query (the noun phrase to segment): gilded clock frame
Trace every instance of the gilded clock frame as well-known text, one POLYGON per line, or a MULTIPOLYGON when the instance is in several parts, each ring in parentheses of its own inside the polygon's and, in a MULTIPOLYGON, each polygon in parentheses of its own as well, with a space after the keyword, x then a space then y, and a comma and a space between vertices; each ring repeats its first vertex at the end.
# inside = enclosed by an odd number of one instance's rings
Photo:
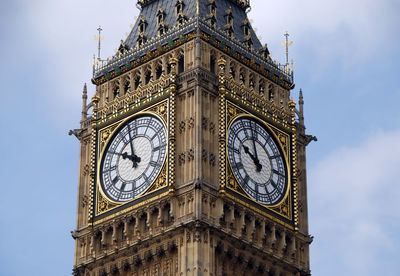
POLYGON ((294 130, 286 127, 279 127, 276 118, 273 123, 268 117, 256 112, 250 106, 247 108, 241 107, 239 103, 234 100, 229 99, 229 92, 225 95, 220 95, 220 113, 220 120, 225 121, 219 124, 224 126, 220 131, 220 137, 224 137, 224 141, 220 140, 224 151, 220 157, 225 165, 220 168, 225 171, 220 174, 221 195, 239 203, 253 210, 266 216, 279 223, 294 229, 296 228, 295 194, 295 180, 293 172, 296 170, 293 160, 293 155, 295 155, 295 149, 293 136, 296 135, 294 130), (234 173, 228 157, 227 140, 227 134, 233 122, 238 119, 243 117, 252 118, 267 128, 270 133, 274 136, 277 145, 282 153, 287 170, 287 185, 285 194, 279 202, 273 205, 265 205, 256 201, 244 190, 236 177, 234 173))
POLYGON ((157 101, 144 101, 143 104, 138 104, 128 110, 110 116, 110 121, 102 120, 94 123, 93 138, 92 162, 94 169, 92 175, 92 206, 89 217, 89 221, 96 225, 103 221, 127 212, 171 194, 174 190, 174 165, 173 167, 174 158, 171 153, 175 152, 175 144, 173 139, 174 135, 175 113, 175 94, 173 88, 162 95, 157 101), (108 198, 102 189, 100 181, 100 167, 104 152, 108 144, 116 132, 128 121, 138 116, 144 115, 149 115, 157 117, 162 123, 166 130, 167 147, 166 154, 161 169, 156 178, 142 194, 131 200, 124 202, 116 202, 108 198))
POLYGON ((166 180, 167 179, 166 162, 168 155, 168 131, 166 123, 157 113, 146 111, 141 111, 143 112, 138 112, 118 122, 113 124, 105 129, 99 130, 100 134, 100 139, 98 139, 98 149, 99 149, 97 153, 99 157, 97 164, 97 168, 96 181, 101 185, 98 185, 98 190, 103 198, 115 205, 123 205, 124 203, 128 203, 140 198, 143 195, 147 194, 150 189, 155 185, 157 185, 157 180, 162 180, 158 177, 163 173, 165 174, 163 178, 166 180), (145 190, 145 191, 133 199, 120 203, 122 202, 115 201, 109 198, 104 191, 100 180, 100 174, 102 161, 106 150, 111 140, 120 129, 129 121, 135 118, 140 117, 146 115, 153 116, 160 120, 166 132, 166 152, 162 162, 162 166, 155 179, 145 190), (103 133, 107 135, 106 141, 102 140, 103 133), (108 135, 109 129, 112 129, 112 132, 108 135))
MULTIPOLYGON (((246 194, 248 198, 251 198, 259 204, 265 206, 272 208, 279 206, 283 200, 287 197, 289 191, 291 176, 290 178, 291 172, 287 156, 288 152, 285 152, 281 143, 275 133, 268 124, 261 120, 257 117, 251 114, 240 114, 231 119, 228 123, 227 129, 227 133, 228 133, 233 123, 238 120, 242 118, 252 118, 261 125, 262 125, 268 130, 269 134, 272 134, 274 140, 279 148, 279 150, 283 155, 283 159, 285 163, 285 167, 287 171, 287 183, 285 189, 284 194, 281 200, 275 204, 268 205, 260 203, 255 200, 242 188, 244 193, 246 194)), ((232 171, 232 165, 229 159, 228 146, 228 136, 226 136, 227 140, 226 139, 227 162, 232 171)), ((239 182, 236 175, 232 172, 235 179, 238 184, 239 182)))

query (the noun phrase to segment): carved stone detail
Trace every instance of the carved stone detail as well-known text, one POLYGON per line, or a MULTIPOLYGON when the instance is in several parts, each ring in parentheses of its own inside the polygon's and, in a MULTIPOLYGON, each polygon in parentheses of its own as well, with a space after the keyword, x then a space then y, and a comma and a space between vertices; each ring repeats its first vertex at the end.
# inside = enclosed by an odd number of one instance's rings
POLYGON ((178 165, 180 166, 184 165, 186 158, 186 154, 184 151, 182 154, 181 152, 178 156, 178 165))
POLYGON ((194 160, 194 149, 189 149, 187 152, 187 161, 189 162, 194 160))
POLYGON ((195 121, 193 117, 190 117, 187 121, 188 128, 189 130, 195 127, 194 126, 195 121))
POLYGON ((211 153, 210 153, 209 157, 209 161, 210 165, 214 167, 216 164, 216 158, 215 154, 211 153))
POLYGON ((179 124, 179 133, 181 134, 185 131, 186 125, 185 121, 181 121, 179 124))

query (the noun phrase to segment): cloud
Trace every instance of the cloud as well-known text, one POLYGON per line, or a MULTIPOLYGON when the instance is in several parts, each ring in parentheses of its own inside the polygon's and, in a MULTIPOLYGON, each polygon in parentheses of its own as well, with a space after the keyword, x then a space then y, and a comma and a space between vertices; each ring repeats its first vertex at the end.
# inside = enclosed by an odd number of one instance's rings
MULTIPOLYGON (((263 41, 268 43, 274 57, 284 63, 284 49, 280 43, 283 39, 283 32, 287 30, 292 34, 291 38, 296 43, 291 48, 291 55, 297 63, 304 59, 302 63, 319 71, 317 67, 329 67, 331 63, 338 60, 345 64, 353 65, 366 58, 372 58, 381 45, 396 47, 396 43, 390 43, 398 20, 395 12, 399 5, 390 0, 346 0, 329 1, 307 0, 301 1, 287 0, 271 2, 260 0, 251 0, 253 9, 249 14, 258 30, 258 34, 263 37, 263 41)), ((97 53, 97 45, 93 38, 99 25, 103 26, 105 39, 103 43, 102 58, 112 56, 120 41, 130 29, 129 25, 134 23, 138 11, 133 0, 121 0, 117 3, 104 0, 72 1, 59 1, 45 0, 31 1, 19 0, 24 20, 18 20, 23 28, 23 32, 30 34, 29 43, 31 48, 38 48, 37 55, 42 56, 46 63, 43 75, 49 76, 46 81, 51 88, 46 94, 56 101, 78 104, 83 82, 90 82, 92 65, 92 55, 97 53), (64 87, 57 87, 61 82, 64 87)), ((21 32, 19 45, 26 45, 26 35, 21 32)), ((89 84, 89 91, 93 93, 94 87, 89 84)))
POLYGON ((372 0, 341 0, 329 1, 307 0, 288 0, 269 2, 262 0, 252 0, 253 8, 249 15, 255 22, 254 26, 258 28, 258 34, 262 36, 264 42, 268 43, 274 55, 283 59, 285 50, 280 43, 284 39, 283 34, 287 29, 294 41, 294 45, 291 50, 297 61, 306 53, 314 54, 315 64, 320 67, 328 62, 340 62, 345 67, 359 65, 367 60, 374 59, 383 52, 389 50, 393 51, 397 48, 392 34, 397 33, 397 27, 400 23, 398 15, 400 8, 399 1, 384 0, 380 1, 372 0))
MULTIPOLYGON (((12 60, 13 68, 21 75, 33 78, 34 84, 22 90, 30 97, 42 104, 41 111, 43 117, 50 120, 59 128, 76 127, 79 121, 81 99, 83 84, 87 83, 90 97, 94 94, 95 86, 91 84, 93 58, 93 54, 97 53, 97 44, 94 39, 99 25, 103 26, 105 39, 102 46, 102 58, 113 55, 120 40, 124 38, 124 33, 130 31, 130 23, 134 23, 134 16, 138 13, 133 0, 122 0, 115 2, 103 0, 73 1, 60 1, 42 0, 34 1, 18 0, 9 9, 10 26, 9 37, 2 46, 2 52, 8 53, 7 59, 12 60)), ((10 87, 16 87, 11 80, 7 79, 10 87)), ((17 96, 10 101, 18 102, 17 96)))
POLYGON ((316 237, 312 248, 312 269, 317 271, 316 275, 335 275, 341 271, 340 275, 395 275, 398 265, 394 262, 382 265, 400 251, 400 238, 398 232, 400 225, 400 215, 397 211, 400 194, 399 172, 400 160, 400 130, 390 132, 384 132, 380 131, 372 134, 365 141, 361 141, 357 147, 337 149, 313 167, 309 169, 310 219, 311 234, 316 237), (326 266, 327 262, 334 263, 332 267, 326 266))

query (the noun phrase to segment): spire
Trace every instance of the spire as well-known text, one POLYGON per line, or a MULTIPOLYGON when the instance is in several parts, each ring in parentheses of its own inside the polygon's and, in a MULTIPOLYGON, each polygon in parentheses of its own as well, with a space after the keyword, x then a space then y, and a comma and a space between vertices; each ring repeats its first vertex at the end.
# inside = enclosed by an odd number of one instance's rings
POLYGON ((302 89, 300 87, 299 96, 299 123, 304 126, 304 115, 303 110, 304 102, 302 89))
POLYGON ((82 120, 86 119, 87 117, 87 84, 85 83, 83 88, 82 101, 82 120))

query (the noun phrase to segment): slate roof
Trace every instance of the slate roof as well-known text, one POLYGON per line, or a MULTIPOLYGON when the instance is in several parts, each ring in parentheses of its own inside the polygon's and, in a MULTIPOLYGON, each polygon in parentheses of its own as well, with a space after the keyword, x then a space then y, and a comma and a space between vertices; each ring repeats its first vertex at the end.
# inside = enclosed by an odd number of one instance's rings
MULTIPOLYGON (((168 25, 168 29, 170 30, 178 27, 175 10, 176 0, 160 0, 156 1, 152 1, 148 4, 143 6, 138 18, 142 17, 146 19, 147 24, 145 33, 148 38, 153 38, 158 36, 158 27, 156 15, 161 6, 164 10, 166 15, 164 21, 168 25)), ((234 36, 237 41, 242 42, 245 40, 243 29, 243 22, 247 17, 245 10, 230 0, 216 0, 217 12, 217 29, 223 30, 227 22, 225 16, 227 11, 231 6, 234 20, 234 36)), ((187 18, 192 21, 197 20, 196 10, 197 12, 196 0, 183 0, 184 6, 183 11, 187 18)), ((209 25, 209 23, 206 18, 210 12, 209 5, 209 0, 199 0, 199 21, 209 25)), ((125 42, 133 49, 137 46, 139 19, 138 19, 131 31, 125 42)), ((253 45, 255 51, 258 51, 262 46, 257 36, 252 28, 250 28, 253 45)))
MULTIPOLYGON (((262 45, 253 29, 249 23, 250 36, 253 44, 253 48, 250 52, 245 43, 246 39, 243 28, 243 23, 247 18, 246 10, 249 6, 249 0, 215 0, 216 8, 216 28, 211 28, 209 19, 210 9, 209 5, 212 0, 198 0, 199 6, 199 14, 197 15, 197 0, 183 0, 184 7, 183 12, 186 17, 186 21, 183 25, 179 26, 176 14, 176 4, 178 0, 138 0, 141 10, 137 20, 125 42, 129 49, 129 59, 126 57, 116 56, 108 63, 112 62, 114 67, 129 62, 146 54, 147 51, 156 49, 158 45, 165 45, 170 41, 179 38, 180 35, 190 33, 198 28, 202 31, 214 37, 220 41, 251 59, 257 60, 257 62, 263 64, 268 68, 274 67, 279 70, 277 66, 271 62, 266 61, 262 54, 262 45), (159 28, 156 15, 160 7, 165 11, 164 22, 168 28, 167 32, 160 37, 158 31, 159 28), (232 9, 234 32, 234 39, 228 37, 225 27, 227 23, 226 12, 230 8, 232 9), (145 18, 146 26, 144 34, 147 40, 142 46, 138 47, 139 27, 140 18, 145 18), (245 4, 240 6, 240 2, 245 4)), ((105 66, 94 72, 94 79, 104 74, 107 66, 105 66)), ((288 79, 288 77, 283 75, 284 79, 288 79)))

